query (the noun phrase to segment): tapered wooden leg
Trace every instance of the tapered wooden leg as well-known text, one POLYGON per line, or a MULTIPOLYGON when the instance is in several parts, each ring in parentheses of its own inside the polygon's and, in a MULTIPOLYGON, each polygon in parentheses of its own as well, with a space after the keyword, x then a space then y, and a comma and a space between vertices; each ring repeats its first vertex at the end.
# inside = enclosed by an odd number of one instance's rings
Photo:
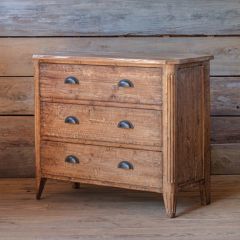
POLYGON ((72 188, 75 189, 79 189, 80 188, 80 184, 81 183, 76 182, 72 183, 72 188))
POLYGON ((166 211, 167 216, 171 218, 174 218, 176 215, 176 193, 174 192, 164 192, 163 195, 164 203, 166 211))
POLYGON ((200 193, 201 203, 202 205, 206 205, 210 204, 211 200, 210 187, 210 182, 202 182, 204 183, 200 183, 199 186, 200 193))
POLYGON ((47 180, 47 178, 39 178, 41 179, 37 179, 37 188, 36 199, 39 200, 40 200, 44 187, 47 180))

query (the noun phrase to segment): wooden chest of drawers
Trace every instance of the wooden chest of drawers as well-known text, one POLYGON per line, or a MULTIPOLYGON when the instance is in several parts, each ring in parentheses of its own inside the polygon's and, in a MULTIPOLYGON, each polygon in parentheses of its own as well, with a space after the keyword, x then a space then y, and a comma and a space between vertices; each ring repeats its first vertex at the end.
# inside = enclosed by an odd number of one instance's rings
POLYGON ((167 215, 174 218, 176 210, 176 194, 183 186, 195 184, 199 186, 202 204, 208 204, 210 200, 210 177, 209 110, 209 61, 212 56, 188 56, 162 57, 156 56, 144 57, 134 56, 125 58, 114 54, 107 56, 96 56, 92 55, 76 56, 34 55, 35 71, 35 130, 37 199, 40 199, 47 178, 110 186, 163 193, 167 215))

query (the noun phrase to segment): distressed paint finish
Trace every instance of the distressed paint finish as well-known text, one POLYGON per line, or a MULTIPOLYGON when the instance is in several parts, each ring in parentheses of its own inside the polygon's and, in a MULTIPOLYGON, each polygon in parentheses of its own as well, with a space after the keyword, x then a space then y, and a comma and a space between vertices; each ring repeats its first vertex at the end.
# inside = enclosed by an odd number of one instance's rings
POLYGON ((120 2, 116 0, 87 0, 83 1, 73 0, 66 1, 62 0, 44 0, 40 1, 36 0, 2 0, 0 3, 0 20, 1 24, 0 31, 0 36, 90 36, 153 35, 235 35, 240 33, 240 23, 239 0, 228 0, 228 3, 221 0, 204 0, 200 1, 182 0, 180 5, 178 0, 162 1, 152 0, 148 1, 128 0, 124 0, 120 2))

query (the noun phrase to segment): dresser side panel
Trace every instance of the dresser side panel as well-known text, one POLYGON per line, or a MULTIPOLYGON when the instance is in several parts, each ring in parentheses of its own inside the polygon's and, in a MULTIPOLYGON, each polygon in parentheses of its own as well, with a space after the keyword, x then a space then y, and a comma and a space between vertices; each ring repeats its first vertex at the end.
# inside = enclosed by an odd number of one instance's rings
POLYGON ((200 181, 204 179, 204 154, 205 122, 205 110, 207 103, 204 101, 208 101, 205 97, 205 88, 206 74, 204 74, 204 64, 198 64, 190 66, 179 66, 176 72, 176 113, 176 176, 178 185, 192 183, 200 181))

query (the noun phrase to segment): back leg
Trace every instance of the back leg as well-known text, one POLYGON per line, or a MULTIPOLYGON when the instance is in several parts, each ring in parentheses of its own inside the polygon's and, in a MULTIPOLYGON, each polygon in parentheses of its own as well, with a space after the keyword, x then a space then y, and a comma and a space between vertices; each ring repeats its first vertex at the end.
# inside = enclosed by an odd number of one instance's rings
POLYGON ((75 189, 79 189, 80 188, 80 184, 81 183, 76 182, 72 183, 72 188, 75 189))

